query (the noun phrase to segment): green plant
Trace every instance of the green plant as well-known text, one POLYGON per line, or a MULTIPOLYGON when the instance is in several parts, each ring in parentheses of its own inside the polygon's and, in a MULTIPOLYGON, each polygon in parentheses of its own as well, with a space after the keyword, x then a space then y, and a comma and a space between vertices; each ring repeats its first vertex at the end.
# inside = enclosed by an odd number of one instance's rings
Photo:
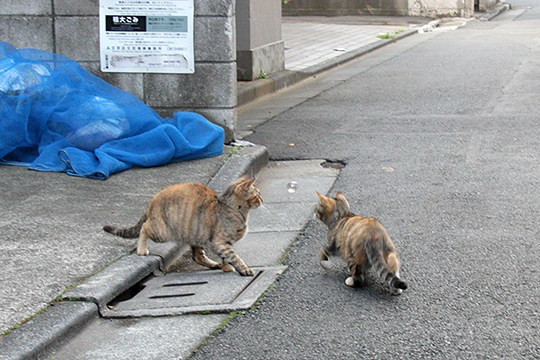
POLYGON ((402 29, 399 30, 397 30, 392 33, 388 32, 384 33, 380 33, 380 34, 376 36, 381 39, 395 39, 396 36, 394 36, 402 33, 406 31, 402 29))
POLYGON ((239 154, 241 149, 242 149, 241 146, 234 146, 234 147, 230 149, 229 155, 237 155, 239 154))
POLYGON ((0 338, 1 338, 20 328, 25 324, 34 319, 38 316, 45 312, 49 307, 50 306, 45 306, 45 307, 39 310, 35 313, 34 314, 29 316, 24 319, 18 324, 17 324, 11 328, 4 331, 0 334, 0 338))
MULTIPOLYGON (((235 311, 231 313, 230 313, 225 320, 223 320, 221 324, 207 337, 200 342, 196 349, 193 350, 192 353, 193 354, 197 353, 201 348, 207 345, 211 338, 215 336, 220 330, 227 326, 228 323, 237 316, 246 313, 246 311, 235 311)), ((212 312, 209 311, 207 314, 205 310, 199 314, 206 315, 211 315, 212 312)))
POLYGON ((394 39, 395 37, 396 36, 388 32, 386 33, 382 33, 376 36, 379 38, 382 39, 394 39))
POLYGON ((225 320, 212 332, 211 336, 215 335, 216 334, 222 329, 228 325, 231 320, 240 315, 242 315, 246 313, 246 311, 240 310, 239 311, 235 311, 229 314, 225 320))
POLYGON ((266 79, 268 78, 268 74, 262 69, 261 68, 258 74, 258 78, 261 79, 266 79))

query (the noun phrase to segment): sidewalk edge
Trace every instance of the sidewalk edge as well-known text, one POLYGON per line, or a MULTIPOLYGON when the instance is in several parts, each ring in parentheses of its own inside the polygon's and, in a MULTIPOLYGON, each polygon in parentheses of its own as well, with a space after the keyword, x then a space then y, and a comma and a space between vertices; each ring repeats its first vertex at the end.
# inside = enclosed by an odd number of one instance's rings
POLYGON ((0 340, 1 351, 0 352, 0 359, 26 359, 37 358, 53 345, 61 339, 67 339, 71 336, 81 331, 89 322, 98 317, 98 307, 94 303, 86 302, 62 302, 50 306, 42 313, 9 334, 0 340))

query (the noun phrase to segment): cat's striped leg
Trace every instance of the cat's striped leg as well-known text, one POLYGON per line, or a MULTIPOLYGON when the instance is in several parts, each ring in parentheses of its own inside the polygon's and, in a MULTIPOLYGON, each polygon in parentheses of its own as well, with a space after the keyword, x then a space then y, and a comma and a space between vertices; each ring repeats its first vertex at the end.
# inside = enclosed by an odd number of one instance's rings
POLYGON ((198 246, 191 246, 192 252, 192 258, 196 263, 211 269, 217 269, 222 268, 222 265, 212 260, 207 257, 203 248, 198 246))
POLYGON ((234 268, 231 264, 223 262, 224 263, 220 263, 221 269, 222 267, 223 272, 233 272, 235 270, 234 268))
POLYGON ((330 254, 327 248, 326 247, 322 249, 321 248, 320 257, 320 264, 324 269, 328 270, 332 268, 332 265, 329 259, 330 254))
POLYGON ((349 267, 351 272, 351 276, 347 278, 345 282, 347 286, 354 287, 359 287, 364 285, 365 279, 365 267, 360 265, 352 265, 349 267))
POLYGON ((140 231, 137 246, 137 254, 141 256, 145 256, 149 255, 148 244, 149 237, 148 237, 146 228, 146 224, 143 224, 143 225, 140 231))
POLYGON ((400 295, 404 289, 407 289, 407 284, 400 279, 400 275, 399 271, 400 267, 400 261, 398 256, 396 252, 388 254, 389 255, 385 254, 385 259, 387 262, 389 268, 395 275, 395 277, 389 279, 388 284, 390 289, 390 293, 394 295, 400 295))
POLYGON ((215 242, 214 246, 216 253, 222 258, 223 262, 223 270, 227 272, 226 267, 231 265, 235 268, 237 272, 243 276, 252 276, 255 274, 234 251, 233 247, 229 244, 224 242, 219 242, 216 244, 215 242))

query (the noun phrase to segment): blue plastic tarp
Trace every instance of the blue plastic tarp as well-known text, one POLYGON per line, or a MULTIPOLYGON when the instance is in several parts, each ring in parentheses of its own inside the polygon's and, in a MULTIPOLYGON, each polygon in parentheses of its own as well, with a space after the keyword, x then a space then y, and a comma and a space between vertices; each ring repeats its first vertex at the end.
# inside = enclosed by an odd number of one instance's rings
POLYGON ((34 170, 65 172, 70 175, 93 178, 106 179, 112 174, 137 166, 150 167, 174 162, 214 156, 224 153, 224 130, 198 114, 190 112, 176 112, 172 119, 165 119, 132 94, 115 87, 86 70, 79 63, 60 55, 36 49, 16 49, 8 43, 0 42, 0 164, 22 165, 34 170))

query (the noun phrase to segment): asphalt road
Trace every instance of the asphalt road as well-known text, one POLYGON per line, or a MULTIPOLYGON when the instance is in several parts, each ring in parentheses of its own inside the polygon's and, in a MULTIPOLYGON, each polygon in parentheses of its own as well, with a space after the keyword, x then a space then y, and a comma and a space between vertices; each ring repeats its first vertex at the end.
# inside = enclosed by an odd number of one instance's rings
MULTIPOLYGON (((362 58, 285 93, 284 97, 316 87, 327 89, 305 102, 293 107, 260 126, 246 140, 266 146, 272 160, 325 158, 347 163, 331 194, 342 190, 348 197, 353 211, 377 217, 386 225, 400 252, 403 264, 401 274, 410 287, 400 297, 390 297, 372 277, 365 288, 351 289, 344 284, 346 274, 343 264, 335 260, 335 270, 323 270, 318 263, 318 253, 327 233, 323 225, 313 219, 297 241, 288 260, 289 269, 257 308, 235 317, 194 354, 191 359, 320 359, 324 358, 389 359, 474 359, 483 358, 540 359, 540 292, 539 287, 540 241, 540 134, 538 106, 540 95, 540 3, 512 0, 513 9, 489 22, 473 21, 458 30, 415 35, 362 58)), ((269 101, 284 101, 276 96, 269 101)))

